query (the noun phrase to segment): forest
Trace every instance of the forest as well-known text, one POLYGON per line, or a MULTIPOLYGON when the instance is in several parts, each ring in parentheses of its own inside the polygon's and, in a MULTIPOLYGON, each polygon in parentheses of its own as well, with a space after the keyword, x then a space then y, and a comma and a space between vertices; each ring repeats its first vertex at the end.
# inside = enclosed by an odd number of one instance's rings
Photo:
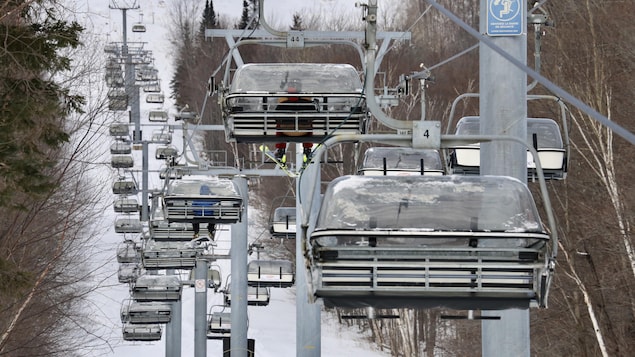
MULTIPOLYGON (((99 214, 109 184, 90 177, 90 164, 95 162, 93 143, 99 123, 95 113, 105 110, 106 104, 89 102, 68 88, 87 88, 85 92, 96 90, 95 77, 98 49, 91 51, 88 42, 80 51, 79 38, 82 27, 59 16, 64 7, 56 0, 33 2, 0 1, 0 30, 5 40, 0 48, 0 218, 0 356, 71 356, 87 346, 105 344, 103 338, 95 335, 80 306, 87 303, 85 296, 96 287, 83 284, 92 273, 86 269, 93 238, 100 227, 99 214)), ((567 179, 549 181, 548 189, 556 216, 560 247, 548 308, 531 310, 531 354, 537 356, 635 356, 635 256, 633 235, 635 192, 630 174, 635 147, 571 105, 566 106, 571 147, 567 179)), ((635 124, 628 119, 634 111, 635 38, 631 34, 635 26, 631 16, 635 2, 606 0, 528 0, 528 9, 537 4, 549 17, 549 26, 527 27, 527 65, 536 69, 536 58, 540 57, 540 74, 630 132, 635 132, 635 124)), ((380 31, 411 31, 412 40, 394 42, 383 60, 376 84, 397 87, 399 75, 416 73, 423 68, 434 68, 425 88, 425 118, 442 122, 443 130, 449 129, 451 104, 459 94, 479 92, 479 63, 477 41, 423 0, 407 0, 380 12, 380 31)), ((177 107, 197 108, 205 124, 223 123, 215 98, 205 101, 208 79, 220 66, 229 49, 223 38, 205 38, 204 29, 254 29, 258 23, 250 21, 256 10, 252 1, 245 0, 243 16, 236 22, 214 9, 214 1, 186 0, 174 3, 171 37, 177 59, 170 85, 177 107)), ((441 319, 447 311, 436 309, 407 309, 394 312, 401 318, 388 320, 341 320, 370 331, 374 345, 396 356, 475 356, 480 351, 481 327, 478 321, 441 319)), ((335 45, 291 50, 251 44, 240 49, 245 62, 290 62, 347 63, 361 69, 359 56, 347 47, 335 45)), ((292 23, 271 23, 281 30, 363 31, 360 10, 354 9, 346 16, 324 18, 307 11, 294 14, 292 23)), ((293 180, 281 185, 280 177, 254 179, 250 204, 263 212, 273 211, 273 205, 293 204, 293 180)), ((354 172, 357 162, 351 152, 365 149, 348 144, 329 149, 329 157, 341 164, 323 165, 324 181, 354 172)), ((208 134, 205 139, 206 149, 227 150, 235 164, 249 163, 255 150, 244 144, 227 143, 223 134, 208 134)), ((389 110, 388 115, 401 120, 420 120, 422 89, 414 85, 410 94, 399 98, 399 105, 389 110)), ((437 1, 474 28, 479 27, 479 0, 441 0, 437 1)), ((559 118, 559 108, 551 103, 528 102, 528 116, 559 118)), ((478 99, 461 100, 454 118, 478 114, 478 99)), ((528 94, 552 94, 538 83, 529 90, 528 94)), ((296 243, 288 241, 280 255, 290 257, 296 243)), ((386 129, 375 123, 370 130, 378 132, 386 129)))

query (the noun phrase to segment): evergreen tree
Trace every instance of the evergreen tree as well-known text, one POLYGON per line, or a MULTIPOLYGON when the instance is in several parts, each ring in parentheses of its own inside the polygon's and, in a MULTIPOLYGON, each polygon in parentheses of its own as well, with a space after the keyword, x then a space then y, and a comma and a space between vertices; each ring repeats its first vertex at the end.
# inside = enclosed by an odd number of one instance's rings
POLYGON ((46 171, 56 164, 49 156, 50 151, 60 148, 70 138, 64 127, 64 119, 72 112, 81 112, 81 107, 84 102, 83 97, 70 94, 69 90, 56 83, 54 79, 55 73, 70 70, 71 59, 62 55, 59 51, 66 48, 76 48, 79 44, 79 35, 83 29, 78 23, 60 20, 56 11, 37 2, 27 4, 21 2, 11 2, 4 5, 3 11, 6 15, 0 16, 0 36, 3 40, 0 55, 0 206, 8 206, 19 191, 31 196, 45 194, 56 185, 46 171), (42 10, 45 14, 37 14, 42 10))
POLYGON ((218 24, 217 18, 216 14, 214 10, 213 0, 206 1, 206 2, 203 14, 203 18, 201 22, 200 30, 201 38, 204 38, 205 29, 212 29, 217 28, 218 24))
POLYGON ((258 15, 257 9, 257 5, 256 0, 243 0, 243 9, 240 21, 236 28, 241 29, 245 29, 249 27, 249 29, 253 29, 257 27, 257 21, 249 26, 250 20, 251 18, 258 15))
POLYGON ((290 30, 294 30, 301 31, 305 29, 303 25, 303 21, 301 15, 298 13, 294 13, 293 16, 293 23, 291 27, 290 25, 290 30))

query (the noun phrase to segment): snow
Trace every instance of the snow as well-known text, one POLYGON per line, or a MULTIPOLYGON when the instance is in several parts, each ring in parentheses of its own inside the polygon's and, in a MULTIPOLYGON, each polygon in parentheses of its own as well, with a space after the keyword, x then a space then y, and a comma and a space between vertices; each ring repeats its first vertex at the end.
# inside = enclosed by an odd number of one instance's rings
MULTIPOLYGON (((87 356, 105 356, 128 357, 160 356, 165 354, 165 332, 162 340, 157 342, 131 342, 122 340, 120 309, 123 301, 130 298, 129 285, 118 283, 116 253, 118 245, 125 239, 138 240, 138 234, 118 234, 114 232, 115 214, 111 206, 103 213, 104 235, 95 238, 96 260, 101 261, 95 271, 94 284, 99 286, 90 297, 89 318, 103 347, 87 346, 83 354, 87 356)), ((161 81, 162 90, 166 97, 165 105, 149 104, 144 101, 145 95, 141 93, 141 119, 147 123, 148 111, 164 109, 173 115, 175 111, 169 95, 169 84, 173 71, 174 53, 169 43, 167 30, 170 22, 169 12, 176 0, 138 0, 142 9, 127 11, 128 42, 144 42, 144 49, 152 51, 161 81), (131 33, 132 25, 142 20, 148 30, 144 33, 131 33)), ((295 289, 272 288, 270 305, 265 307, 248 307, 249 326, 248 337, 255 339, 256 354, 263 357, 276 357, 295 356, 295 326, 296 322, 295 289)), ((109 1, 97 0, 66 0, 67 5, 77 12, 78 19, 86 28, 88 41, 103 55, 104 63, 103 45, 109 42, 121 42, 122 11, 109 8, 109 1)), ((336 356, 346 354, 366 356, 387 356, 388 354, 373 350, 364 333, 360 333, 356 327, 349 328, 339 324, 332 314, 322 312, 322 324, 321 351, 323 356, 336 356)), ((289 23, 293 12, 305 8, 323 12, 341 8, 357 11, 354 7, 355 0, 317 0, 309 1, 287 0, 268 0, 265 4, 267 17, 285 16, 289 23)), ((194 288, 184 287, 182 297, 182 356, 194 356, 194 288)), ((242 0, 213 0, 216 13, 238 19, 241 11, 242 0)), ((155 144, 149 144, 150 171, 150 188, 158 188, 162 184, 157 175, 161 165, 154 157, 155 144)), ((113 141, 107 126, 103 128, 102 162, 110 162, 109 148, 113 141)), ((217 250, 228 249, 230 234, 229 226, 220 226, 217 250)), ((207 340, 208 355, 220 355, 223 342, 219 340, 207 340)), ((222 294, 208 290, 208 307, 222 304, 222 294)), ((111 177, 113 182, 118 175, 116 171, 101 164, 102 169, 100 177, 111 177)), ((225 278, 230 270, 230 260, 220 260, 216 263, 225 278)), ((140 150, 133 150, 135 168, 140 168, 142 159, 140 150)), ((126 113, 111 115, 110 120, 127 121, 126 113)), ((182 140, 178 132, 173 135, 175 147, 180 148, 182 140)), ((116 3, 121 6, 134 2, 120 0, 116 3)), ((113 196, 103 197, 110 205, 113 201, 113 196)), ((148 136, 153 131, 146 128, 143 136, 148 136)), ((250 231, 266 229, 261 227, 250 227, 250 231)), ((253 218, 261 213, 250 212, 253 218)))

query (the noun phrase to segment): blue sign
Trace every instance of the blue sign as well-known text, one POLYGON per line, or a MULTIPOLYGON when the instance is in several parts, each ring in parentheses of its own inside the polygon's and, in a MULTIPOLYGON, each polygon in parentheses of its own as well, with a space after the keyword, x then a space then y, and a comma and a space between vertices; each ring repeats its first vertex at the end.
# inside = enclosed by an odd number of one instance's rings
POLYGON ((521 0, 488 0, 487 19, 487 34, 491 36, 505 36, 522 35, 524 22, 521 0))

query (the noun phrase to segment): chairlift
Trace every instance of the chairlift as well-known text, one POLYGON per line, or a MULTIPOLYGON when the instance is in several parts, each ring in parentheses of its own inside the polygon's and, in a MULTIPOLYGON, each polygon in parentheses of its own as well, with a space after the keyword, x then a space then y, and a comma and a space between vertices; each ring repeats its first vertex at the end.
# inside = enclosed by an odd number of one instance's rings
POLYGON ((157 129, 152 132, 152 136, 151 138, 153 143, 160 144, 170 144, 172 141, 172 133, 164 128, 165 129, 157 129))
MULTIPOLYGON (((219 93, 227 140, 235 142, 279 142, 283 136, 283 141, 296 142, 318 142, 335 133, 348 133, 357 134, 365 132, 369 116, 359 75, 353 66, 346 64, 279 63, 253 63, 243 65, 235 71, 231 85, 219 93)), ((225 78, 224 83, 229 83, 229 78, 225 78)))
MULTIPOLYGON (((123 88, 125 83, 124 78, 122 73, 114 74, 109 74, 107 73, 105 77, 106 82, 108 86, 109 87, 118 89, 123 88)), ((109 105, 112 101, 114 107, 118 102, 122 103, 124 102, 123 98, 109 98, 109 105)), ((126 99, 126 103, 127 105, 127 101, 126 99)), ((109 110, 113 110, 115 109, 111 109, 109 110)))
POLYGON ((108 92, 107 96, 109 101, 109 110, 114 111, 123 111, 127 110, 128 104, 128 97, 124 89, 118 88, 111 88, 108 92))
POLYGON ((130 155, 113 155, 111 158, 111 166, 114 168, 130 168, 134 167, 134 160, 132 156, 130 155))
POLYGON ((165 160, 169 158, 170 157, 177 157, 178 155, 178 151, 175 147, 171 146, 160 146, 156 148, 155 153, 155 158, 158 160, 165 160))
POLYGON ((148 120, 151 122, 167 122, 168 120, 168 115, 167 111, 163 110, 150 110, 148 116, 148 120))
POLYGON ((114 137, 125 137, 129 135, 129 128, 128 124, 119 122, 115 122, 110 125, 109 130, 110 135, 114 137))
MULTIPOLYGON (((209 267, 206 280, 207 282, 207 288, 215 290, 213 291, 217 293, 222 284, 221 273, 218 267, 209 267)), ((193 282, 195 281, 195 270, 190 270, 189 280, 193 282)), ((194 287, 194 285, 191 286, 194 287)))
POLYGON ((146 103, 164 103, 164 95, 160 93, 151 93, 146 95, 146 103))
POLYGON ((137 218, 124 217, 115 219, 115 233, 141 233, 143 229, 142 222, 137 218))
POLYGON ((113 194, 118 195, 134 195, 138 193, 138 189, 135 181, 123 178, 118 180, 113 183, 113 194))
POLYGON ((171 303, 161 302, 138 302, 127 299, 123 301, 120 311, 120 315, 122 323, 139 324, 158 324, 169 323, 171 319, 171 303))
POLYGON ((147 93, 159 93, 161 92, 161 88, 159 84, 155 83, 149 83, 151 84, 146 84, 142 86, 144 92, 147 93))
POLYGON ((144 24, 140 23, 134 23, 132 27, 132 32, 138 33, 142 33, 146 32, 146 28, 144 24))
MULTIPOLYGON (((532 145, 537 152, 546 179, 564 179, 567 175, 569 155, 569 142, 567 124, 567 111, 564 103, 557 97, 541 95, 528 95, 528 101, 539 100, 545 100, 555 101, 560 107, 560 118, 558 123, 552 119, 544 118, 527 118, 527 145, 532 145)), ((478 175, 480 171, 480 144, 475 144, 454 147, 447 153, 449 169, 455 174, 478 175)), ((478 116, 467 116, 458 121, 455 128, 455 135, 480 135, 480 120, 478 116)), ((528 179, 536 178, 536 165, 534 159, 528 149, 527 158, 528 179)), ((451 126, 453 114, 458 100, 469 96, 478 98, 478 94, 465 94, 455 100, 451 108, 449 131, 451 126)))
POLYGON ((196 259, 198 254, 202 249, 194 247, 192 242, 174 241, 156 241, 148 238, 145 242, 142 252, 143 265, 146 270, 171 269, 193 269, 196 265, 196 259))
POLYGON ((112 43, 104 46, 104 52, 108 54, 118 55, 119 51, 118 45, 113 43, 112 43))
POLYGON ((118 270, 118 281, 121 283, 134 283, 140 275, 142 275, 144 271, 140 265, 140 261, 135 263, 120 263, 118 270))
POLYGON ((279 207, 275 209, 270 222, 270 232, 273 237, 288 238, 294 239, 296 235, 296 207, 279 207))
POLYGON ((191 223, 176 222, 170 223, 162 219, 160 220, 152 220, 150 223, 150 237, 156 241, 191 241, 194 235, 193 228, 191 223))
POLYGON ((428 149, 417 149, 402 147, 373 147, 366 150, 364 156, 361 168, 357 172, 361 175, 380 176, 407 175, 444 175, 444 170, 440 154, 438 150, 428 149))
MULTIPOLYGON (((247 304, 250 306, 268 306, 270 299, 270 292, 268 287, 258 286, 247 286, 247 304)), ((227 284, 227 286, 224 292, 224 301, 226 306, 231 306, 231 284, 227 284)))
POLYGON ((231 335, 231 312, 221 311, 215 311, 208 315, 207 334, 207 339, 220 339, 229 338, 231 335))
POLYGON ((243 202, 233 181, 226 179, 217 178, 205 180, 181 180, 171 181, 166 194, 163 197, 163 215, 168 222, 233 223, 240 222, 243 202))
POLYGON ((159 175, 160 179, 164 179, 169 178, 170 180, 181 179, 183 178, 183 171, 181 168, 172 166, 174 167, 165 167, 160 169, 159 175))
MULTIPOLYGON (((121 141, 117 141, 110 145, 110 153, 114 155, 124 155, 131 154, 132 150, 131 148, 131 144, 129 142, 121 141)), ((126 135, 127 133, 127 126, 126 128, 126 135)))
POLYGON ((123 339, 126 341, 157 341, 161 340, 162 329, 160 324, 138 324, 124 323, 122 328, 123 332, 123 339))
POLYGON ((119 213, 134 213, 139 211, 139 204, 136 198, 131 198, 123 196, 123 197, 116 197, 113 203, 114 212, 119 213))
MULTIPOLYGON (((343 176, 331 182, 325 192, 315 230, 310 235, 311 254, 310 265, 314 297, 322 298, 327 306, 354 308, 370 306, 376 308, 420 308, 439 307, 455 309, 501 309, 545 306, 553 272, 555 239, 544 231, 531 193, 525 184, 513 178, 501 176, 343 176)), ((548 198, 542 195, 549 211, 548 198)))
POLYGON ((140 248, 137 243, 129 239, 127 239, 120 243, 117 249, 117 261, 120 263, 138 263, 141 261, 140 248))
POLYGON ((253 260, 248 263, 247 283, 251 286, 268 287, 275 287, 284 288, 293 286, 295 278, 295 274, 293 262, 286 260, 253 260))
POLYGON ((131 291, 132 298, 137 301, 178 301, 181 296, 182 287, 178 276, 174 275, 149 275, 145 274, 138 277, 136 281, 132 286, 131 291))

